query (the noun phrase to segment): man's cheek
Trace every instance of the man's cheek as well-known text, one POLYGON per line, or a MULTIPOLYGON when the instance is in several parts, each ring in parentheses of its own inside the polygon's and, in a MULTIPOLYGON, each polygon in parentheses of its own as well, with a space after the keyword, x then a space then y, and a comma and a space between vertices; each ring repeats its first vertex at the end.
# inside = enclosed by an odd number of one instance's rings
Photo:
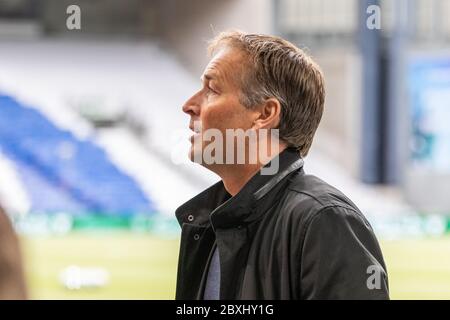
POLYGON ((221 113, 219 112, 215 113, 209 112, 211 113, 206 114, 202 120, 204 130, 210 128, 219 129, 226 126, 228 122, 228 119, 227 114, 221 113))

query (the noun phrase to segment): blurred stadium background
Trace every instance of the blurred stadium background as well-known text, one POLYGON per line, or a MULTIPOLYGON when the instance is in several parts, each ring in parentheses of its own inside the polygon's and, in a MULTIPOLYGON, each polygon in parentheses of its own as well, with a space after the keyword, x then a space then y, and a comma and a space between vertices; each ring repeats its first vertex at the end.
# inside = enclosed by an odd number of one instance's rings
POLYGON ((389 273, 391 294, 393 299, 450 299, 450 196, 450 49, 450 2, 443 0, 157 0, 153 1, 137 0, 0 0, 0 202, 8 212, 20 236, 31 299, 98 299, 170 299, 174 297, 179 229, 174 217, 174 209, 218 179, 201 167, 185 162, 188 118, 181 113, 181 105, 199 85, 198 78, 206 61, 205 42, 221 29, 236 28, 251 32, 278 34, 306 49, 322 65, 327 83, 326 111, 311 152, 306 161, 305 170, 322 178, 344 191, 367 216, 381 241, 389 273), (81 30, 68 30, 66 8, 74 3, 81 8, 81 30), (376 11, 366 11, 371 4, 380 7, 381 29, 367 29, 367 18, 376 11))

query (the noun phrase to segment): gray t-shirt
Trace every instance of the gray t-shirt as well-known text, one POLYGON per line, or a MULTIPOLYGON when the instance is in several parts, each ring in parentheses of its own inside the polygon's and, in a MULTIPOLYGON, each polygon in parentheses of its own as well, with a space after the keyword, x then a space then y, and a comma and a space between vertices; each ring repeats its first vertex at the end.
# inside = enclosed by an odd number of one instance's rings
POLYGON ((204 293, 204 300, 220 300, 220 263, 219 252, 216 245, 210 263, 206 283, 204 293))

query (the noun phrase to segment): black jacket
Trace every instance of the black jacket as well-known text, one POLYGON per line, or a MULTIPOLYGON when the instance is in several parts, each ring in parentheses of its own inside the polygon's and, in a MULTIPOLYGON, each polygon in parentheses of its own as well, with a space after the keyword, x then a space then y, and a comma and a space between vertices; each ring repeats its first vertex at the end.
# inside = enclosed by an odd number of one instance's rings
POLYGON ((176 299, 202 299, 208 264, 215 242, 219 251, 221 272, 220 299, 389 299, 386 269, 378 242, 369 224, 357 207, 341 192, 314 176, 304 174, 303 161, 295 150, 287 149, 279 155, 279 173, 273 176, 256 174, 238 194, 230 198, 221 181, 214 185, 178 208, 175 214, 182 228, 179 258, 176 295, 176 299))

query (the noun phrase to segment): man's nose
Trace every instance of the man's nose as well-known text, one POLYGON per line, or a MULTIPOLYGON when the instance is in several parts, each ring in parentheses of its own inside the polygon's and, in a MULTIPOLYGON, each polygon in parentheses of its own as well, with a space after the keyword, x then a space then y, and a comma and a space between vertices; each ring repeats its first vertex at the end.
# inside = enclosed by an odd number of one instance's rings
POLYGON ((199 93, 197 93, 194 95, 185 102, 182 108, 183 112, 190 115, 190 116, 194 116, 199 115, 200 111, 200 98, 199 93))

